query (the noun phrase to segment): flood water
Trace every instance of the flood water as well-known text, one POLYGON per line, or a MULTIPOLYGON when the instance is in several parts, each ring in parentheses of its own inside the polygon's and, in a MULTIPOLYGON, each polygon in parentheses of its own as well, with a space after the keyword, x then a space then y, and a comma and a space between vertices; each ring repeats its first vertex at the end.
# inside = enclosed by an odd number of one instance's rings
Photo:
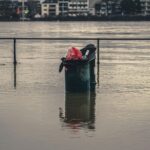
MULTIPOLYGON (((150 49, 150 41, 100 41, 101 48, 99 72, 99 85, 97 84, 96 93, 82 94, 66 94, 65 90, 64 75, 64 69, 62 73, 58 72, 61 57, 65 56, 68 49, 72 46, 80 48, 89 43, 96 44, 96 41, 17 41, 17 59, 18 63, 16 67, 13 66, 13 41, 9 40, 1 40, 0 43, 0 150, 75 150, 79 149, 86 150, 145 150, 149 149, 150 145, 149 141, 150 137, 150 49)), ((101 38, 106 37, 120 37, 124 38, 131 37, 150 37, 150 22, 32 22, 10 22, 0 22, 0 37, 92 37, 97 37, 101 38)), ((95 72, 97 78, 97 68, 95 72)))

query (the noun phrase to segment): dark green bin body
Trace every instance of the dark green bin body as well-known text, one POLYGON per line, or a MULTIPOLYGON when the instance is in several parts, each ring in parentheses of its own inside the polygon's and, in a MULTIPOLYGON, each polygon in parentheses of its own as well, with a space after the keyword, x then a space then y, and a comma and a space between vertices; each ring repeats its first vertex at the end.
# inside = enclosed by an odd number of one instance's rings
POLYGON ((78 61, 80 60, 74 60, 72 61, 66 61, 65 64, 66 68, 65 66, 65 81, 66 91, 69 92, 89 92, 90 90, 90 66, 89 61, 82 60, 78 61))
POLYGON ((90 61, 89 60, 90 74, 90 91, 94 92, 95 90, 96 85, 95 72, 95 59, 94 59, 90 61))

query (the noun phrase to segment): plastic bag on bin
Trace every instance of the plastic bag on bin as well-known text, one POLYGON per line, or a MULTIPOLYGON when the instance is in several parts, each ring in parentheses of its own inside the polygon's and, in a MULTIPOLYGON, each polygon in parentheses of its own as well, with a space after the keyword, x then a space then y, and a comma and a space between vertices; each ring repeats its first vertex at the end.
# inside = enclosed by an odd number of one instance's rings
MULTIPOLYGON (((59 72, 61 72, 63 68, 64 64, 63 66, 63 62, 67 60, 67 61, 74 60, 86 60, 90 61, 95 59, 95 54, 96 48, 94 44, 89 44, 80 50, 74 47, 73 47, 70 49, 69 49, 66 57, 61 58, 62 62, 60 65, 59 70, 59 72)), ((93 63, 95 64, 95 60, 93 63)))
POLYGON ((82 60, 82 54, 80 50, 74 47, 73 46, 70 50, 69 48, 66 58, 66 60, 82 60))
POLYGON ((62 57, 64 58, 61 58, 62 62, 59 67, 59 72, 61 72, 63 68, 64 64, 62 63, 67 60, 67 61, 74 60, 82 60, 82 52, 78 49, 74 47, 73 47, 69 49, 67 53, 66 58, 62 57))

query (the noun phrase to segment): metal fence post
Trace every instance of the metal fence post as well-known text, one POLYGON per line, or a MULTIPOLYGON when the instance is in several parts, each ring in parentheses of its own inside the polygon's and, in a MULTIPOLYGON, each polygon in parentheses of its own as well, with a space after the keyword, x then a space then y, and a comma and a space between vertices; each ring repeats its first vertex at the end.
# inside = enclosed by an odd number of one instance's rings
POLYGON ((99 75, 100 67, 99 69, 100 65, 100 39, 97 39, 97 83, 99 87, 99 75))
POLYGON ((17 64, 16 53, 16 38, 13 39, 14 45, 14 64, 17 64))
POLYGON ((101 40, 97 39, 97 64, 100 64, 99 55, 100 57, 100 41, 101 40))
POLYGON ((16 69, 17 65, 14 63, 14 89, 16 89, 17 83, 17 75, 16 71, 17 67, 16 69))

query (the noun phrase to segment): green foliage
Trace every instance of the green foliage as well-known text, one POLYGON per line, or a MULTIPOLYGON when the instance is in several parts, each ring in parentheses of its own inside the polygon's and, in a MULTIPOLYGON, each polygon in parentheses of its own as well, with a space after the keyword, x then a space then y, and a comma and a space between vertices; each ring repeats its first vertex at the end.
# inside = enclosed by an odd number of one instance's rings
POLYGON ((141 13, 141 9, 142 9, 141 5, 141 1, 139 0, 122 0, 121 3, 121 5, 122 13, 127 14, 134 14, 141 13))
POLYGON ((122 0, 121 3, 121 5, 122 13, 127 14, 134 14, 135 10, 135 4, 133 0, 122 0))
POLYGON ((0 3, 0 16, 6 17, 10 17, 12 15, 13 9, 12 2, 9 0, 1 0, 0 3))
POLYGON ((101 4, 100 3, 96 3, 95 5, 95 9, 96 11, 100 11, 101 7, 101 4))
POLYGON ((135 13, 140 14, 142 9, 141 1, 140 0, 136 0, 134 1, 135 5, 135 13))

